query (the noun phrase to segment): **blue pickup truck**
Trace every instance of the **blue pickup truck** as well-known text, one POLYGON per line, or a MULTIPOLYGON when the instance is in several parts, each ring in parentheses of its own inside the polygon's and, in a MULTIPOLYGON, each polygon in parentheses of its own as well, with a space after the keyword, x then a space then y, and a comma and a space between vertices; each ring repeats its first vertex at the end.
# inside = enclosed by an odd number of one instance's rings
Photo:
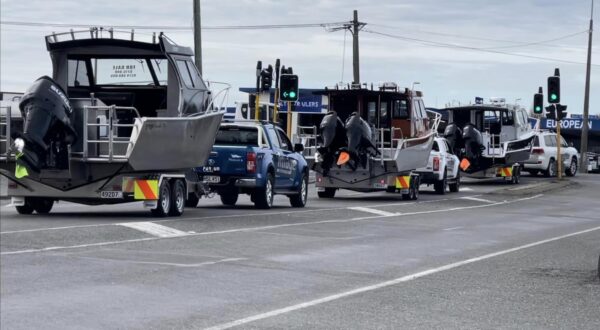
POLYGON ((308 189, 308 175, 309 171, 307 163, 302 154, 303 148, 302 144, 293 145, 282 129, 270 123, 253 121, 222 122, 217 134, 214 146, 206 165, 195 169, 202 183, 208 186, 210 192, 216 192, 224 205, 232 206, 236 204, 239 194, 249 194, 256 208, 267 209, 272 207, 274 194, 280 194, 287 195, 293 207, 304 207, 307 201, 308 189))

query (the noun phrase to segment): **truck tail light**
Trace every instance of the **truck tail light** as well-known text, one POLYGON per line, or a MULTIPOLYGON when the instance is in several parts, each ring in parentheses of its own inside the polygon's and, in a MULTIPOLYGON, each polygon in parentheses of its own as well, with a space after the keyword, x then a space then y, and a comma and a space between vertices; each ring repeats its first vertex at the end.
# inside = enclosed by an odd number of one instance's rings
POLYGON ((533 148, 531 152, 533 154, 544 154, 544 149, 542 148, 533 148))
POLYGON ((439 156, 438 158, 437 156, 433 158, 433 169, 434 171, 438 171, 440 166, 440 161, 439 156))
POLYGON ((257 165, 256 160, 256 153, 254 152, 248 152, 246 156, 247 162, 246 161, 247 168, 247 172, 250 173, 256 173, 256 169, 257 165))

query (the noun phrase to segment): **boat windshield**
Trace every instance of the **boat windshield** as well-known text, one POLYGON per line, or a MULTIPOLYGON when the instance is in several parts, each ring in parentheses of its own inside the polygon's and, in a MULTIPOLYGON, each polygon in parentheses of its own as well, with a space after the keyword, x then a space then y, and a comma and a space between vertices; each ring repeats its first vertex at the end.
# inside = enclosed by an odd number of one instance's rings
POLYGON ((89 86, 88 76, 92 78, 95 85, 128 86, 166 86, 168 74, 168 62, 166 59, 152 58, 91 58, 89 62, 92 70, 91 74, 87 73, 87 67, 84 60, 76 59, 70 59, 68 71, 69 79, 69 86, 73 87, 82 86, 89 86))

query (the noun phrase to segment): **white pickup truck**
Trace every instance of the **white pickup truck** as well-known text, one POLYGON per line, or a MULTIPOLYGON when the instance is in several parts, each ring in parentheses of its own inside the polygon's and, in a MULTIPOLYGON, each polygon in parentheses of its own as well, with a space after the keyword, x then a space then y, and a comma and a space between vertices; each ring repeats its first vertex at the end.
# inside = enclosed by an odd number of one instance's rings
POLYGON ((420 183, 429 185, 433 184, 435 192, 439 194, 445 194, 448 188, 452 192, 458 192, 460 185, 460 179, 459 160, 457 156, 453 154, 451 149, 446 139, 441 137, 435 137, 432 149, 430 154, 428 163, 426 167, 420 168, 415 171, 420 177, 420 183))

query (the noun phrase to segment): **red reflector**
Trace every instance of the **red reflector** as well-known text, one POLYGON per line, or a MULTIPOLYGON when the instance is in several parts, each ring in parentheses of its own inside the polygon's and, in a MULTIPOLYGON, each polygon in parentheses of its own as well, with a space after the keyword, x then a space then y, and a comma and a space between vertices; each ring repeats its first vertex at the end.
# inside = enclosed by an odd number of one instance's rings
POLYGON ((439 157, 434 157, 433 160, 433 169, 434 171, 438 171, 440 166, 440 161, 439 157))
POLYGON ((252 152, 248 152, 246 157, 247 159, 247 172, 250 173, 255 173, 257 165, 256 164, 256 153, 252 152))
POLYGON ((542 148, 533 148, 531 152, 533 154, 544 154, 544 149, 542 148))

